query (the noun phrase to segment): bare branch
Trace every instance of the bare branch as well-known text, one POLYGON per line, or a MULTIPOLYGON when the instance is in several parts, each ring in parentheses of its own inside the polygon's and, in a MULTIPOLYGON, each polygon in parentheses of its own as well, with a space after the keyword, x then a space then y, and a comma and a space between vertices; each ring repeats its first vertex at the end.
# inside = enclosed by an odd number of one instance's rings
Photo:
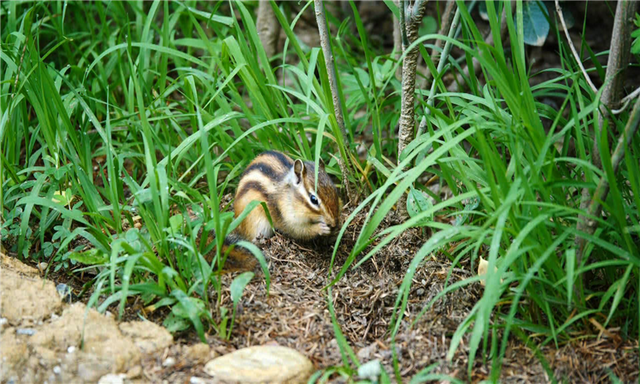
MULTIPOLYGON (((443 59, 439 61, 437 68, 437 73, 440 74, 444 68, 448 56, 452 45, 450 41, 446 41, 442 54, 443 59)), ((460 17, 460 10, 457 8, 453 19, 450 25, 448 36, 449 38, 453 38, 456 32, 460 17)), ((436 87, 436 83, 434 81, 431 85, 430 91, 427 102, 427 105, 432 106, 434 103, 434 96, 436 87)), ((428 115, 429 110, 425 111, 428 115)))
MULTIPOLYGON (((406 146, 412 141, 415 127, 415 80, 416 76, 417 60, 419 52, 418 48, 414 47, 411 51, 406 54, 403 61, 402 70, 402 95, 398 151, 398 159, 406 146)), ((403 47, 405 49, 418 38, 418 28, 423 16, 426 11, 426 2, 420 2, 421 8, 415 8, 411 18, 411 22, 405 25, 404 35, 407 35, 408 44, 403 47)))
POLYGON ((591 80, 584 67, 582 64, 582 61, 574 46, 569 34, 563 15, 561 8, 559 4, 558 0, 555 0, 556 11, 562 24, 563 30, 567 39, 569 45, 574 57, 582 72, 584 77, 594 93, 597 93, 597 89, 591 80))
POLYGON ((259 37, 268 58, 271 58, 276 53, 280 31, 281 27, 269 2, 270 1, 260 1, 258 6, 256 26, 259 37))
POLYGON ((612 108, 611 113, 615 115, 620 113, 624 111, 631 101, 640 96, 640 87, 639 87, 634 91, 626 96, 621 100, 622 106, 620 109, 613 109, 612 108))
MULTIPOLYGON (((602 210, 602 204, 607 198, 610 188, 610 184, 606 177, 602 177, 599 183, 590 202, 587 213, 586 218, 579 222, 578 229, 583 231, 589 234, 593 234, 597 228, 598 222, 594 217, 600 217, 602 210)), ((638 128, 640 121, 640 97, 636 102, 624 130, 623 134, 619 137, 617 145, 611 158, 613 173, 616 173, 621 162, 624 157, 625 148, 629 146, 638 128)), ((579 236, 575 239, 578 246, 577 258, 578 267, 580 264, 586 242, 584 238, 579 236)))
MULTIPOLYGON (((443 13, 441 27, 437 34, 441 35, 445 35, 451 28, 450 27, 453 20, 455 14, 454 10, 457 9, 456 4, 454 0, 448 0, 443 13)), ((431 60, 435 66, 439 66, 440 61, 441 57, 441 51, 444 45, 444 39, 436 39, 435 46, 431 54, 431 60)), ((425 76, 421 82, 419 88, 426 88, 429 83, 433 77, 433 73, 427 68, 425 76)))
MULTIPOLYGON (((405 53, 402 66, 402 85, 401 110, 398 139, 398 163, 402 152, 406 147, 414 138, 415 122, 415 86, 417 63, 419 52, 418 46, 405 53)), ((406 0, 401 0, 405 5, 401 11, 401 28, 404 36, 406 36, 406 42, 403 38, 403 51, 407 50, 410 44, 417 40, 419 26, 426 11, 426 1, 417 3, 410 15, 404 14, 404 12, 408 12, 406 5, 406 0), (405 23, 406 16, 410 16, 408 22, 405 23)), ((398 212, 402 218, 406 215, 406 197, 404 194, 397 202, 398 212)))
POLYGON ((403 50, 410 45, 407 34, 406 9, 407 11, 407 0, 399 0, 399 12, 400 16, 399 20, 400 24, 401 37, 403 50))
MULTIPOLYGON (((604 87, 602 94, 600 113, 596 130, 594 143, 591 155, 591 161, 598 169, 602 168, 597 138, 600 134, 600 130, 608 116, 607 109, 613 109, 618 103, 624 78, 624 73, 630 58, 630 54, 632 19, 637 7, 637 2, 631 1, 620 1, 617 6, 608 61, 604 87)), ((605 178, 603 178, 591 198, 588 188, 583 188, 580 207, 584 211, 589 207, 589 213, 601 213, 601 206, 600 186, 605 178), (591 211, 595 204, 599 205, 598 211, 591 211)), ((597 222, 582 215, 578 216, 577 230, 593 234, 596 228, 597 222)), ((580 236, 576 236, 575 243, 577 247, 576 260, 578 266, 582 262, 583 254, 586 240, 580 236)), ((608 192, 608 183, 605 196, 608 192)))
MULTIPOLYGON (((394 50, 394 56, 397 62, 399 61, 403 51, 402 40, 402 36, 400 23, 399 19, 397 20, 394 19, 393 26, 394 50)), ((401 73, 402 67, 398 66, 396 70, 396 78, 400 80, 401 78, 401 73)), ((400 9, 398 0, 394 0, 394 4, 400 9)))
MULTIPOLYGON (((332 95, 334 111, 337 123, 346 144, 345 147, 350 148, 348 135, 345 126, 341 102, 338 90, 334 60, 332 52, 327 24, 322 0, 314 0, 315 12, 320 38, 321 45, 325 61, 330 88, 332 95)), ((347 166, 348 157, 346 153, 342 153, 338 160, 349 202, 355 202, 357 197, 353 195, 349 181, 349 170, 347 166)), ((341 148, 340 144, 338 147, 341 148)))
MULTIPOLYGON (((630 59, 631 36, 633 25, 633 19, 637 6, 637 2, 633 1, 621 1, 617 4, 609 55, 607 64, 606 79, 602 93, 600 111, 597 130, 598 134, 605 121, 608 117, 608 110, 617 107, 622 91, 622 87, 624 79, 624 74, 630 59)), ((593 148, 592 161, 598 168, 602 168, 596 140, 593 148)))

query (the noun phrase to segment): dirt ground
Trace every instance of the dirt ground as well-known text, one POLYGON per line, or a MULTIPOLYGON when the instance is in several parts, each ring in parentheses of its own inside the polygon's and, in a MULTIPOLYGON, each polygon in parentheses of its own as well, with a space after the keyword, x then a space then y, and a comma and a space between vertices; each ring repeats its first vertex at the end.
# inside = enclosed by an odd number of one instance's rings
MULTIPOLYGON (((248 286, 242 299, 232 336, 228 342, 210 334, 206 336, 212 355, 223 355, 244 347, 265 344, 291 347, 308 357, 317 369, 341 365, 342 361, 327 304, 327 293, 322 289, 331 281, 328 274, 333 243, 303 244, 278 235, 259 244, 269 261, 271 288, 267 296, 263 276, 259 273, 248 286)), ((478 282, 452 292, 437 302, 411 327, 410 325, 428 302, 443 289, 452 263, 442 255, 434 254, 427 257, 414 276, 407 309, 396 339, 396 346, 403 383, 430 364, 437 364, 432 372, 446 374, 464 381, 477 382, 488 378, 491 361, 482 361, 482 354, 474 361, 471 377, 467 372, 468 336, 464 336, 463 342, 451 362, 446 360, 451 336, 482 295, 482 287, 478 282)), ((418 229, 410 229, 359 268, 350 270, 332 289, 334 307, 341 330, 361 362, 379 359, 388 373, 393 374, 389 324, 400 283, 409 264, 427 236, 418 229)), ((601 333, 600 337, 576 337, 576 341, 558 348, 548 344, 540 351, 545 357, 555 378, 572 382, 608 382, 611 372, 624 382, 638 381, 638 342, 630 340, 622 340, 617 331, 613 329, 601 333)), ((207 376, 203 369, 206 359, 194 359, 187 351, 200 342, 192 329, 173 336, 176 342, 155 354, 142 356, 140 363, 145 379, 154 382, 189 382, 194 376, 207 382, 207 376), (168 358, 173 358, 175 364, 163 367, 168 358)), ((532 350, 517 338, 512 337, 504 360, 501 382, 549 382, 550 378, 532 350)), ((365 217, 359 214, 350 226, 338 250, 333 272, 337 273, 347 257, 365 217)), ((134 302, 128 306, 124 320, 135 320, 142 316, 161 325, 165 313, 145 313, 142 307, 134 302)), ((448 285, 476 274, 467 261, 453 269, 448 285)), ((55 283, 66 282, 78 293, 85 281, 58 273, 50 277, 55 283)), ((231 307, 228 290, 223 300, 225 306, 231 307)), ((538 345, 542 340, 532 337, 532 345, 538 345)), ((342 382, 341 378, 334 376, 331 382, 342 382)), ((85 294, 79 299, 85 302, 90 294, 85 294)), ((233 276, 227 276, 227 288, 233 276)), ((384 222, 381 229, 393 223, 384 222)))

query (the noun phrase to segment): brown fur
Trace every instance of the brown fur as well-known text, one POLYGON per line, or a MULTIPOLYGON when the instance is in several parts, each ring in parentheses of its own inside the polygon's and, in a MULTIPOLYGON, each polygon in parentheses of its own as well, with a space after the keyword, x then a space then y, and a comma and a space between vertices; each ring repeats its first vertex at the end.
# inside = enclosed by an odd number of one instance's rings
MULTIPOLYGON (((307 161, 294 161, 286 155, 279 152, 271 151, 258 155, 248 166, 241 177, 235 196, 234 209, 236 219, 241 214, 250 202, 255 200, 265 202, 268 208, 274 229, 294 239, 307 240, 336 233, 340 226, 340 200, 334 184, 321 163, 318 172, 317 190, 315 182, 315 163, 307 161), (319 207, 311 203, 309 194, 314 194, 319 202, 319 207)), ((274 233, 262 206, 257 206, 251 212, 239 225, 234 236, 253 242, 259 237, 269 237, 274 233)), ((252 260, 251 267, 255 266, 255 261, 248 251, 241 249, 239 251, 233 250, 229 258, 237 258, 242 260, 231 260, 235 264, 248 263, 248 259, 252 260)))

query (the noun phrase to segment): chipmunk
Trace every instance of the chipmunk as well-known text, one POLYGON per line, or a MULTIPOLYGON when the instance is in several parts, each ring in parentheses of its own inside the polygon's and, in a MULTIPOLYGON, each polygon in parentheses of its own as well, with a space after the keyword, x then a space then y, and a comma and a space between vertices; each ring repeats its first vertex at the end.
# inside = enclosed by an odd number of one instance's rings
MULTIPOLYGON (((268 151, 257 156, 247 167, 242 175, 235 195, 234 210, 236 219, 252 200, 265 201, 273 223, 273 229, 261 204, 257 206, 224 241, 223 254, 232 245, 241 240, 255 242, 259 237, 266 238, 274 236, 274 229, 291 238, 298 240, 309 240, 334 234, 340 225, 340 200, 335 186, 321 163, 318 172, 317 189, 315 185, 315 166, 313 162, 298 160, 293 161, 289 156, 277 151, 268 151)), ((224 271, 251 270, 256 266, 256 260, 248 250, 236 245, 229 253, 224 271)), ((206 258, 210 263, 215 254, 215 249, 206 258)))

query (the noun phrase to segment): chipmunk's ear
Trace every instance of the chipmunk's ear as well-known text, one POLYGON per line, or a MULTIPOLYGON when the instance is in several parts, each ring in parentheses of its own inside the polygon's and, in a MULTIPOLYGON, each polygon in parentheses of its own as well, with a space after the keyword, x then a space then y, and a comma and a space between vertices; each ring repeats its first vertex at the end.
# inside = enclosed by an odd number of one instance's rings
POLYGON ((319 160, 319 164, 320 170, 325 171, 325 164, 321 157, 319 160))
POLYGON ((294 163, 293 172, 294 170, 295 179, 294 181, 295 185, 299 185, 302 181, 304 177, 305 171, 305 167, 303 162, 299 159, 296 159, 294 163))

